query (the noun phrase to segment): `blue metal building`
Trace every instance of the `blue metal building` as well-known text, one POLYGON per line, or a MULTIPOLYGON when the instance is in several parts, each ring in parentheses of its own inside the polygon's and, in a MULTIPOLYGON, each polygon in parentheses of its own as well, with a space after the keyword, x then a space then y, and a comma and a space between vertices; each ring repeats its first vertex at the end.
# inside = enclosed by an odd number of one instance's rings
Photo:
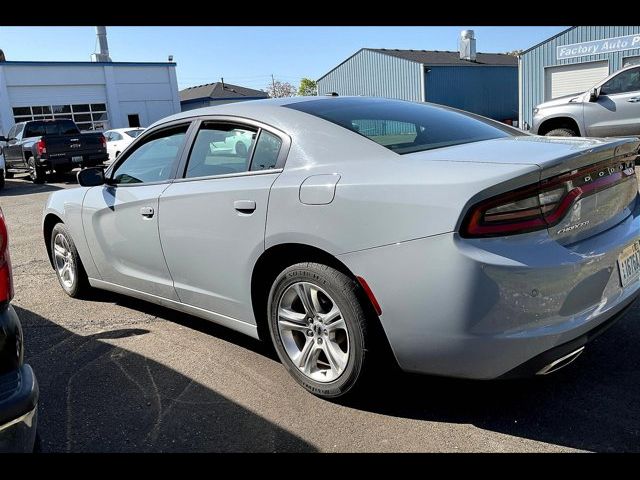
POLYGON ((518 119, 518 80, 517 57, 504 54, 478 53, 472 56, 473 60, 462 58, 460 52, 417 50, 396 50, 363 48, 317 80, 319 95, 335 92, 341 95, 357 95, 376 96, 415 101, 424 101, 442 104, 472 112, 502 121, 518 119))
POLYGON ((605 77, 628 65, 640 64, 640 26, 574 26, 521 53, 519 57, 519 97, 520 125, 525 126, 531 122, 533 108, 540 103, 559 97, 586 91, 605 77))

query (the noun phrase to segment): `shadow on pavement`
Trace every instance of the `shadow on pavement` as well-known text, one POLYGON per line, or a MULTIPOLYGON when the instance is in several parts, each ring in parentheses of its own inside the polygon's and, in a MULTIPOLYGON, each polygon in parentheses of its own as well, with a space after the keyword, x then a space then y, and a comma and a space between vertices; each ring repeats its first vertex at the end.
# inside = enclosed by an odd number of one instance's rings
POLYGON ((44 184, 35 184, 25 177, 25 179, 20 178, 10 179, 6 179, 4 188, 0 189, 0 196, 13 196, 35 194, 60 190, 62 187, 46 183, 44 184))
POLYGON ((111 341, 150 334, 146 329, 123 329, 84 336, 74 334, 34 312, 15 306, 25 330, 28 362, 34 367, 40 385, 39 428, 42 451, 145 452, 196 452, 289 451, 302 452, 315 451, 313 446, 203 385, 164 365, 109 343, 111 341))
POLYGON ((636 304, 618 323, 587 346, 584 354, 572 364, 556 373, 545 377, 504 381, 469 381, 403 374, 397 375, 389 385, 381 385, 374 391, 368 388, 348 403, 350 407, 386 415, 430 421, 472 424, 483 429, 568 447, 601 452, 618 451, 640 451, 640 356, 638 352, 640 341, 640 304, 636 304))

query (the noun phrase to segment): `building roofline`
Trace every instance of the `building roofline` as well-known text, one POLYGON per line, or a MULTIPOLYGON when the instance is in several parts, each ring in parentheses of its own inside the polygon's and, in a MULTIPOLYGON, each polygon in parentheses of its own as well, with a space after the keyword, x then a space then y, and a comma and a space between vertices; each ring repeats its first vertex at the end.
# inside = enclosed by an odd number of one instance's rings
POLYGON ((322 76, 317 79, 316 82, 318 82, 327 76, 341 66, 351 59, 364 50, 370 50, 370 48, 361 48, 358 50, 343 61, 334 67, 329 71, 322 76))
POLYGON ((19 65, 56 66, 69 66, 73 65, 88 66, 111 66, 115 65, 132 66, 177 66, 177 63, 173 62, 102 62, 80 61, 6 61, 4 62, 0 62, 0 66, 9 65, 19 65))
POLYGON ((525 50, 519 55, 521 56, 527 53, 548 42, 556 38, 573 29, 577 28, 577 26, 572 26, 568 28, 542 41, 526 50, 525 50))

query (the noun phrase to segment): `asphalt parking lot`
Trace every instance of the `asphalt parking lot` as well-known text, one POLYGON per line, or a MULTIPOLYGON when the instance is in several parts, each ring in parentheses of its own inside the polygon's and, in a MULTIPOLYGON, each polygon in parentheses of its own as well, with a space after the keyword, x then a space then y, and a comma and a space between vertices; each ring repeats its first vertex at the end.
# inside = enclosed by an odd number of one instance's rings
POLYGON ((622 320, 591 344, 574 364, 550 377, 508 382, 474 382, 397 374, 391 378, 384 378, 344 405, 323 401, 308 394, 289 377, 267 345, 199 319, 116 294, 96 292, 90 300, 74 300, 64 295, 48 262, 40 230, 41 212, 49 191, 76 186, 72 175, 45 185, 34 185, 22 178, 8 180, 0 195, 0 203, 8 223, 16 293, 13 303, 24 325, 27 361, 33 366, 40 384, 39 431, 43 452, 200 452, 204 451, 313 452, 380 452, 385 451, 476 452, 640 451, 640 304, 635 305, 622 320))

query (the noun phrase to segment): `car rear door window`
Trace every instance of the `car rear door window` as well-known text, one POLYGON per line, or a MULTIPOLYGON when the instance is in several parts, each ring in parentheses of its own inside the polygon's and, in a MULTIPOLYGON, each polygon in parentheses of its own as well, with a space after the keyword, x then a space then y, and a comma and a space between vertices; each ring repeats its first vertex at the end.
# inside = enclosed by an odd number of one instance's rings
POLYGON ((204 123, 198 132, 190 153, 184 177, 190 178, 240 173, 248 170, 251 155, 255 141, 257 130, 235 125, 216 123, 204 123))
POLYGON ((282 145, 282 140, 277 136, 265 130, 261 130, 255 147, 250 170, 253 171, 264 170, 276 168, 277 163, 282 145))
POLYGON ((161 182, 171 178, 176 160, 183 147, 188 125, 182 125, 163 130, 150 135, 144 142, 140 144, 115 168, 112 178, 112 184, 127 184, 161 182))

